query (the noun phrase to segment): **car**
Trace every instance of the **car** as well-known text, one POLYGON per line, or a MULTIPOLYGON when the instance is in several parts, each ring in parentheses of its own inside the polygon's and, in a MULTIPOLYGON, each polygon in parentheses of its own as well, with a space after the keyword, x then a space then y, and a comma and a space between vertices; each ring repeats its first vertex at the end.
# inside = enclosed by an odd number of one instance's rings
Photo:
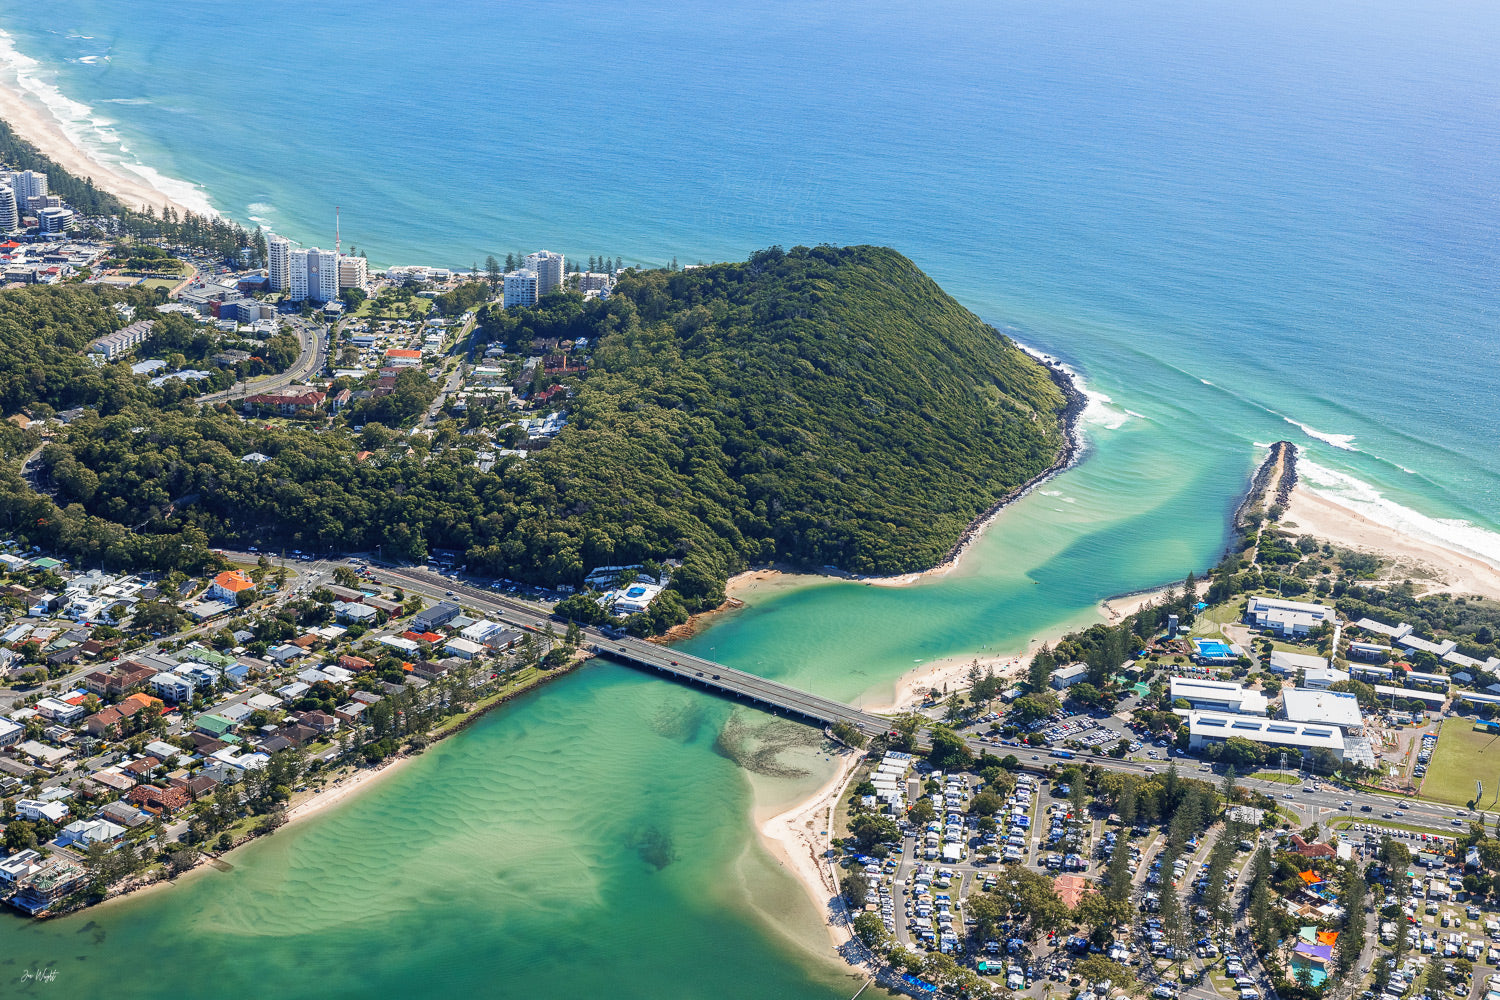
POLYGON ((1456 826, 1463 826, 1463 821, 1459 818, 1456 817, 1450 820, 1451 825, 1456 826))
POLYGON ((455 591, 451 590, 447 590, 445 596, 451 597, 454 596, 455 591))
POLYGON ((1388 811, 1381 814, 1383 819, 1389 819, 1393 818, 1393 813, 1388 811))
POLYGON ((1360 812, 1372 812, 1372 806, 1368 804, 1364 804, 1360 806, 1360 812))
POLYGON ((1410 808, 1410 804, 1405 801, 1399 802, 1397 808, 1403 810, 1410 808))
POLYGON ((1295 798, 1294 794, 1288 793, 1284 793, 1283 798, 1289 800, 1291 800, 1295 798))
POLYGON ((713 676, 712 674, 712 679, 717 680, 721 679, 719 674, 714 674, 713 676))
POLYGON ((1353 804, 1351 800, 1345 800, 1342 805, 1346 808, 1351 808, 1353 804))
POLYGON ((673 666, 678 666, 679 662, 675 660, 673 660, 669 662, 673 666))
POLYGON ((1035 761, 1039 761, 1040 759, 1039 755, 1032 755, 1031 760, 1035 761))

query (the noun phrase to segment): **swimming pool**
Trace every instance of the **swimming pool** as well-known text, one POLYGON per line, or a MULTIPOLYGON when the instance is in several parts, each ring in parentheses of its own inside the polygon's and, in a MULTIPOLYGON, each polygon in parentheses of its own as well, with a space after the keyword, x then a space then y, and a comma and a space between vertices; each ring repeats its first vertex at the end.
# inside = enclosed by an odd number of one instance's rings
POLYGON ((1201 656, 1215 658, 1227 658, 1233 656, 1233 652, 1227 643, 1216 640, 1194 640, 1201 656))

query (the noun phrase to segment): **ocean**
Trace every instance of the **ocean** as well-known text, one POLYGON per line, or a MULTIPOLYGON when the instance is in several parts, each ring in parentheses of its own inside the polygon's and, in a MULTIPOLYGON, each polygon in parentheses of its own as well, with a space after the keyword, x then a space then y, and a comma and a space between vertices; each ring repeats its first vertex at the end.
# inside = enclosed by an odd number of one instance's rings
MULTIPOLYGON (((99 154, 159 171, 179 199, 325 247, 339 206, 343 238, 380 264, 483 265, 485 256, 544 249, 650 265, 738 259, 767 244, 880 243, 899 248, 979 316, 1080 371, 1090 391, 1086 460, 1008 510, 951 575, 899 590, 829 582, 775 592, 692 640, 695 651, 844 698, 880 700, 900 673, 931 657, 1025 649, 1031 636, 1091 619, 1098 599, 1180 578, 1213 563, 1225 543, 1225 518, 1268 443, 1285 437, 1303 449, 1303 481, 1366 516, 1500 563, 1500 434, 1494 383, 1500 254, 1500 11, 1486 4, 1109 2, 741 3, 473 3, 435 14, 380 0, 355 5, 59 2, 3 8, 0 77, 22 84, 99 154)), ((569 678, 442 747, 349 805, 234 855, 235 871, 39 929, 0 920, 0 955, 59 963, 73 982, 113 989, 147 944, 171 940, 174 976, 242 996, 269 974, 281 995, 362 996, 359 975, 377 971, 408 995, 594 992, 605 979, 625 995, 836 997, 842 973, 792 939, 817 942, 817 914, 754 841, 749 813, 816 783, 831 766, 807 746, 786 750, 802 763, 761 773, 723 741, 767 718, 604 665, 569 678)))

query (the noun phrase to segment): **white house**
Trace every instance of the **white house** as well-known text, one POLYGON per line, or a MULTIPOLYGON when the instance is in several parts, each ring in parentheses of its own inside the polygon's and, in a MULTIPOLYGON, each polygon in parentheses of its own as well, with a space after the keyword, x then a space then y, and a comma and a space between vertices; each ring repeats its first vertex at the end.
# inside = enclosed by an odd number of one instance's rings
POLYGON ((1308 634, 1325 622, 1332 620, 1333 608, 1319 604, 1286 600, 1279 598, 1258 596, 1249 598, 1245 615, 1246 623, 1286 637, 1300 637, 1308 634))
POLYGON ((60 832, 59 841, 85 849, 92 843, 110 843, 123 836, 126 831, 124 827, 102 819, 76 820, 69 824, 60 832))
POLYGON ((49 802, 33 799, 18 799, 15 805, 16 814, 19 819, 31 821, 43 820, 55 824, 61 822, 70 813, 67 804, 57 801, 49 802))

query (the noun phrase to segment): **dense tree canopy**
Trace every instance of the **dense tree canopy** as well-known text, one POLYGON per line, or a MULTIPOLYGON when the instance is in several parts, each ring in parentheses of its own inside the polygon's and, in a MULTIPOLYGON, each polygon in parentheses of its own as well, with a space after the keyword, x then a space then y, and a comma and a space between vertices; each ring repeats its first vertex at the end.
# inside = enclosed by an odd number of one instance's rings
MULTIPOLYGON (((284 544, 317 551, 381 549, 388 558, 423 560, 430 546, 459 549, 477 571, 547 583, 578 583, 590 567, 678 557, 668 618, 718 602, 727 575, 748 562, 778 560, 871 573, 905 572, 939 562, 975 517, 1052 463, 1063 443, 1058 416, 1065 399, 1045 369, 956 303, 906 259, 885 248, 765 250, 743 264, 625 274, 607 302, 551 294, 534 310, 486 311, 478 336, 520 342, 589 336, 595 344, 591 371, 575 383, 568 425, 547 449, 480 473, 469 450, 393 435, 370 457, 371 435, 352 436, 341 426, 271 426, 243 421, 231 412, 129 393, 109 397, 107 380, 85 399, 65 384, 48 391, 50 400, 94 406, 43 451, 42 480, 53 496, 16 503, 5 527, 84 556, 113 548, 118 559, 144 544, 125 536, 153 537, 153 564, 180 542, 284 544), (241 461, 251 451, 272 457, 266 464, 241 461)), ((82 335, 50 334, 63 360, 82 335)), ((14 479, 0 491, 25 491, 14 479)))

